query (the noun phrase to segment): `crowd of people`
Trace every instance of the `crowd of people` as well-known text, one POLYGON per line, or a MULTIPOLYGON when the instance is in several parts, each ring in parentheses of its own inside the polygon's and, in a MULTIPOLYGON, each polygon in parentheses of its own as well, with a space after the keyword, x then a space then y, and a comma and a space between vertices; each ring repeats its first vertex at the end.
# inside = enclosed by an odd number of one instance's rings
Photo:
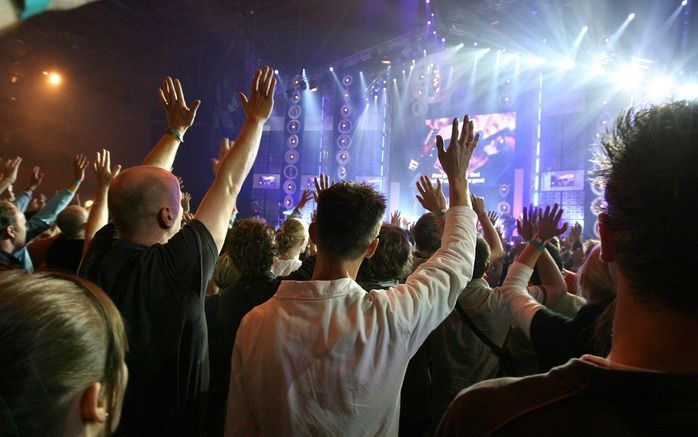
POLYGON ((266 122, 273 108, 276 77, 269 66, 255 72, 249 94, 239 93, 246 119, 235 141, 223 140, 219 157, 212 160, 215 179, 194 213, 177 177, 170 172, 187 129, 194 123, 200 101, 187 102, 179 79, 165 78, 159 94, 169 127, 139 166, 125 169, 112 164, 110 150, 101 149, 90 163, 85 155, 77 155, 66 187, 49 200, 37 194, 44 175, 34 167, 20 193, 22 157, 0 160, 0 436, 80 435, 163 436, 309 435, 686 435, 698 433, 698 295, 689 282, 696 236, 686 230, 685 215, 697 205, 698 103, 687 101, 626 111, 604 138, 605 159, 596 175, 605 185, 607 208, 599 217, 600 240, 583 240, 581 225, 563 223, 560 205, 529 205, 518 220, 516 239, 503 238, 496 213, 485 210, 485 200, 470 192, 466 172, 480 137, 468 116, 453 120, 450 144, 437 137, 438 158, 449 183, 448 196, 426 176, 417 181, 418 200, 427 212, 407 227, 395 211, 387 221, 386 198, 369 185, 317 176, 314 189, 305 191, 291 216, 277 229, 257 218, 237 218, 236 200, 255 159, 266 122), (94 174, 97 185, 89 211, 74 199, 87 171, 94 174), (299 213, 312 199, 318 207, 308 225, 299 213))

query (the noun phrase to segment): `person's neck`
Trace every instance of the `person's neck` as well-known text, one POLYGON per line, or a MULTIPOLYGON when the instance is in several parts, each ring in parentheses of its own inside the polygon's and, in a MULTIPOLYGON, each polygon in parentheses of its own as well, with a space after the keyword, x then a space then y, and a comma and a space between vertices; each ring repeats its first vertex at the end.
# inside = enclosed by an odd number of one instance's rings
POLYGON ((0 251, 7 253, 11 255, 16 251, 16 250, 11 240, 7 239, 2 239, 4 240, 0 240, 0 251))
POLYGON ((618 292, 614 322, 612 348, 608 358, 611 362, 623 365, 669 373, 698 373, 698 318, 655 307, 638 300, 625 280, 616 277, 618 292))
POLYGON ((159 243, 165 244, 168 240, 167 236, 163 234, 149 234, 145 233, 139 234, 124 234, 120 233, 119 236, 122 239, 134 244, 149 247, 159 243))
POLYGON ((318 253, 313 273, 312 280, 333 280, 347 278, 356 279, 357 274, 363 258, 363 256, 357 260, 349 261, 340 261, 330 257, 325 256, 321 253, 318 253))

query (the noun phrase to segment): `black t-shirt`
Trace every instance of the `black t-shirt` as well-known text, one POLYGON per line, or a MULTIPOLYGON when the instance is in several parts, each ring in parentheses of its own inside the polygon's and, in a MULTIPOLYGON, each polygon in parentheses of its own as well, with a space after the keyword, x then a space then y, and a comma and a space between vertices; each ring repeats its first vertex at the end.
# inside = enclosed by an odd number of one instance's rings
POLYGON ((530 331, 530 338, 537 355, 541 372, 546 372, 553 367, 561 365, 567 362, 572 358, 577 358, 585 354, 594 353, 592 339, 596 320, 606 307, 603 305, 586 304, 581 308, 575 317, 571 319, 546 308, 537 311, 531 322, 530 331))
POLYGON ((79 266, 82 255, 82 251, 84 243, 84 239, 68 239, 64 235, 60 235, 51 243, 47 250, 45 258, 46 267, 50 269, 57 269, 76 274, 79 266))
POLYGON ((93 239, 80 271, 80 275, 98 284, 107 292, 121 312, 125 320, 130 348, 126 360, 129 370, 129 380, 120 425, 116 435, 141 436, 171 435, 182 436, 203 435, 209 374, 207 327, 204 309, 205 289, 216 263, 217 251, 213 238, 201 222, 194 220, 184 227, 166 243, 146 247, 118 239, 115 227, 110 224, 101 229, 93 239))

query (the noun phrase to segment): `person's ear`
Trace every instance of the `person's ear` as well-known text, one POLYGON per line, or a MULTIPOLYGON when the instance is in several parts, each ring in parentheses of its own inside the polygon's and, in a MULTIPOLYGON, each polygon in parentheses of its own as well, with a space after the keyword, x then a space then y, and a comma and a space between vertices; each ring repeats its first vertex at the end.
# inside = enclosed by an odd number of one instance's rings
POLYGON ((14 226, 10 225, 5 228, 4 229, 2 233, 2 239, 8 239, 12 241, 16 236, 17 234, 16 229, 14 226))
POLYGON ((173 210, 169 207, 164 207, 159 210, 158 215, 158 221, 161 228, 165 229, 169 229, 173 227, 176 221, 177 217, 173 210))
POLYGON ((82 393, 80 403, 81 418, 84 423, 96 422, 101 423, 105 423, 109 415, 106 409, 106 405, 102 396, 102 384, 98 382, 95 382, 85 389, 82 393))
POLYGON ((365 257, 366 259, 370 259, 375 253, 378 247, 379 242, 379 238, 375 238, 369 245, 365 253, 365 257))
POLYGON ((615 261, 614 246, 614 232, 607 223, 608 221, 608 213, 600 213, 598 217, 599 223, 599 229, 601 241, 601 250, 599 256, 602 261, 608 263, 615 261))
POLYGON ((315 222, 311 222, 309 226, 309 236, 310 240, 313 244, 317 245, 317 227, 315 222))

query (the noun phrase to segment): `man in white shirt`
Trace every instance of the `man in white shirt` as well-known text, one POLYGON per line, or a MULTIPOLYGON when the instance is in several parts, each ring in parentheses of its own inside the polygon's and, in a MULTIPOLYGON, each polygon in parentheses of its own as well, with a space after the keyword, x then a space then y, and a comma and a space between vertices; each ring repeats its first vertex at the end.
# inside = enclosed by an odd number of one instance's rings
POLYGON ((251 311, 241 322, 233 352, 226 430, 226 435, 398 435, 399 395, 407 363, 431 331, 453 310, 457 297, 472 276, 476 215, 471 208, 466 176, 467 165, 480 136, 473 134, 473 124, 466 115, 460 135, 458 121, 454 118, 450 144, 446 151, 441 136, 437 141, 439 159, 450 183, 450 203, 441 247, 402 284, 383 291, 365 291, 354 280, 363 259, 374 253, 385 207, 385 199, 368 186, 349 183, 336 184, 318 194, 317 221, 310 226, 310 236, 319 249, 312 281, 284 281, 273 298, 251 311))

